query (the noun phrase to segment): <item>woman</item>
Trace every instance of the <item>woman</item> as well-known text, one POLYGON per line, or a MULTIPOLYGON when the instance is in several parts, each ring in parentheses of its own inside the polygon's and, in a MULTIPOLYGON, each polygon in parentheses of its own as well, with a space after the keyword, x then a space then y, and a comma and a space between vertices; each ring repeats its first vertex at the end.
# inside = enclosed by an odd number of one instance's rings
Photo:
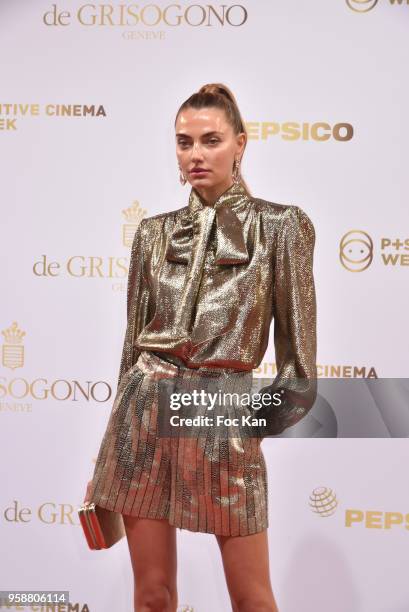
POLYGON ((182 104, 176 116, 176 150, 182 184, 191 184, 188 206, 141 220, 132 245, 127 294, 127 326, 119 374, 117 394, 97 460, 88 498, 101 506, 123 514, 135 580, 135 611, 175 611, 177 607, 176 566, 176 527, 215 534, 221 553, 233 611, 277 611, 269 576, 267 482, 264 458, 260 445, 263 436, 280 433, 301 419, 312 406, 316 392, 316 308, 313 270, 314 228, 308 216, 298 206, 278 204, 252 197, 240 174, 240 163, 248 138, 235 99, 228 88, 220 84, 205 85, 182 104), (270 321, 275 317, 274 339, 278 372, 273 384, 262 389, 262 398, 271 400, 273 391, 285 388, 278 408, 265 401, 259 414, 256 403, 241 409, 252 416, 263 413, 268 422, 262 433, 228 439, 224 446, 214 429, 205 435, 159 436, 159 417, 170 411, 167 402, 160 403, 159 380, 177 380, 188 386, 207 377, 225 391, 249 392, 253 369, 259 365, 268 345, 270 321), (301 389, 282 386, 291 377, 305 381, 301 389))

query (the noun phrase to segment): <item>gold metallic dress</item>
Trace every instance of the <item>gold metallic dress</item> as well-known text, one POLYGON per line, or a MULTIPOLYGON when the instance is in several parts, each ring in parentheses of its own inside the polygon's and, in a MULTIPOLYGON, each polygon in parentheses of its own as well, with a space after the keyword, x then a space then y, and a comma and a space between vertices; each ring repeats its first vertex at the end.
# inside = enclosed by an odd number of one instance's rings
POLYGON ((221 439, 216 435, 167 438, 158 435, 158 379, 171 377, 192 381, 205 373, 218 377, 222 388, 244 392, 250 389, 253 369, 260 365, 268 345, 270 325, 274 316, 274 339, 277 373, 273 383, 260 391, 269 393, 285 388, 284 400, 279 409, 270 411, 269 433, 278 434, 297 422, 312 408, 316 395, 316 300, 313 274, 314 228, 310 218, 299 206, 274 203, 250 196, 242 184, 232 184, 212 206, 206 204, 195 189, 191 188, 188 206, 143 219, 138 226, 132 245, 127 290, 127 323, 115 400, 100 448, 93 476, 92 500, 110 510, 139 517, 164 518, 179 528, 223 535, 249 535, 268 528, 268 495, 265 463, 260 438, 252 437, 221 439), (289 379, 305 381, 301 388, 285 386, 289 379))

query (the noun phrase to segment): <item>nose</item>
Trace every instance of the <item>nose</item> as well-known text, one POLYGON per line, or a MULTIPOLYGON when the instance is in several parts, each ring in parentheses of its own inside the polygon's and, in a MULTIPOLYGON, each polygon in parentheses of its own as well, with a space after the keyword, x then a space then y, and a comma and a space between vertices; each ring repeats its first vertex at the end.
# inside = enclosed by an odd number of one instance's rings
POLYGON ((192 160, 202 159, 202 152, 200 142, 196 142, 193 144, 192 151, 192 160))

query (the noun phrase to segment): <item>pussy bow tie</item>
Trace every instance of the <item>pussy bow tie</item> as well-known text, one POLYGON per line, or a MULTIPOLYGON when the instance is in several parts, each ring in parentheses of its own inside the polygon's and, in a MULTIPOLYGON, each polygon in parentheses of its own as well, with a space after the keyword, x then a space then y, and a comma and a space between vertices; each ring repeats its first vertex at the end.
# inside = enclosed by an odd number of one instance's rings
POLYGON ((216 218, 216 243, 215 264, 237 264, 249 262, 249 257, 244 236, 242 224, 236 213, 244 207, 249 201, 249 196, 241 183, 231 186, 220 196, 212 206, 205 204, 196 190, 192 186, 187 209, 187 214, 181 215, 175 225, 169 240, 166 255, 167 260, 188 264, 191 260, 193 240, 194 234, 200 231, 204 221, 206 225, 212 226, 216 218))

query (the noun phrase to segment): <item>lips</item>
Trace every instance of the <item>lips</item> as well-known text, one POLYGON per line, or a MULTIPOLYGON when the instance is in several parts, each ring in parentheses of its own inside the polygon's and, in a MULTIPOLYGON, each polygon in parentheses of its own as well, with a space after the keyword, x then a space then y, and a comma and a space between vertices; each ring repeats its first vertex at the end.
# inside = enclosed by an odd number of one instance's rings
POLYGON ((207 172, 208 172, 208 171, 204 169, 198 168, 199 169, 195 169, 191 170, 191 174, 203 174, 207 172))

